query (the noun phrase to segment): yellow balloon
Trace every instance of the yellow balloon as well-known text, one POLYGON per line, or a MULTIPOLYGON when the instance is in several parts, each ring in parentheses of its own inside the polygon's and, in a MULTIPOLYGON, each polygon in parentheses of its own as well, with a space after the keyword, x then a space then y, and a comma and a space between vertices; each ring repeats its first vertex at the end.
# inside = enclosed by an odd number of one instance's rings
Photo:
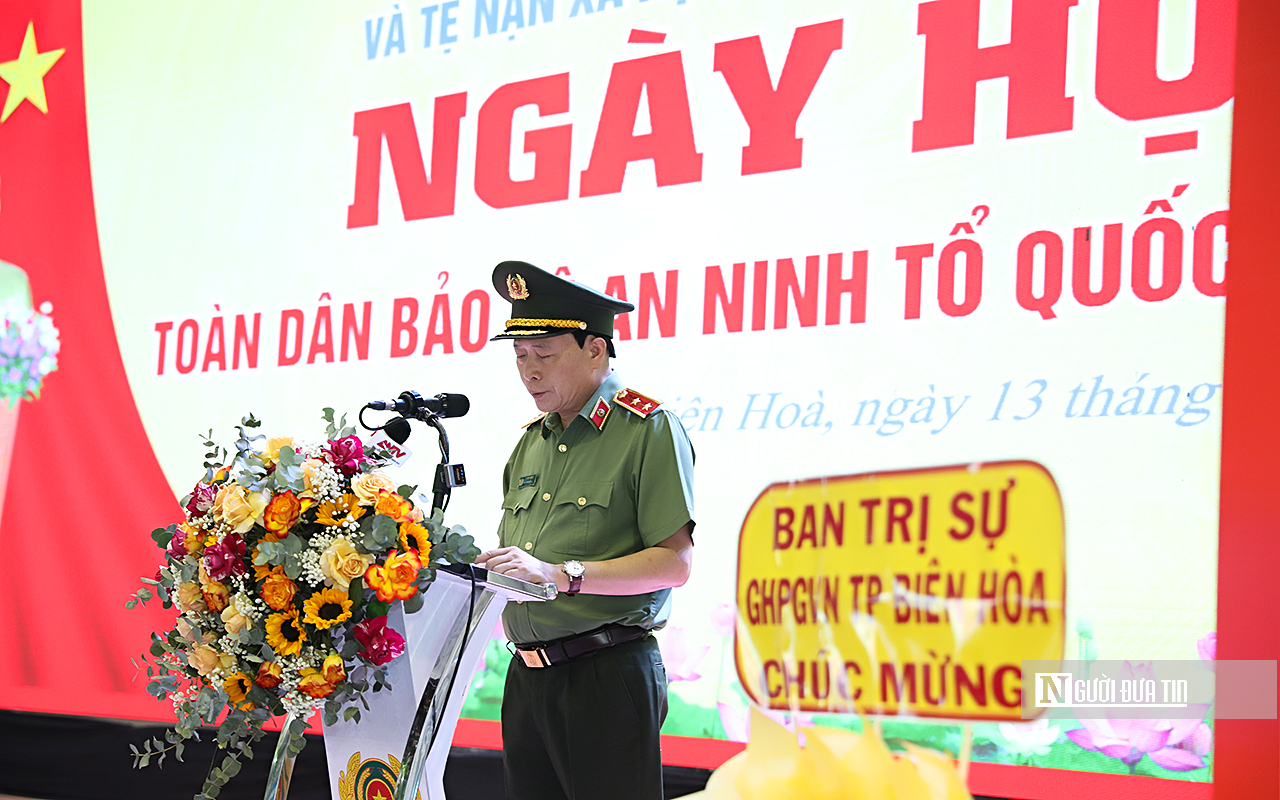
POLYGON ((742 768, 734 783, 743 800, 773 800, 784 797, 803 797, 804 782, 798 772, 800 750, 797 738, 794 734, 752 706, 750 718, 750 739, 742 768))
POLYGON ((796 735, 752 706, 748 747, 724 763, 710 777, 704 791, 687 796, 692 800, 973 800, 957 774, 951 760, 941 753, 906 743, 906 755, 895 755, 887 747, 876 730, 865 724, 863 733, 818 726, 805 730, 805 747, 801 747, 796 735))

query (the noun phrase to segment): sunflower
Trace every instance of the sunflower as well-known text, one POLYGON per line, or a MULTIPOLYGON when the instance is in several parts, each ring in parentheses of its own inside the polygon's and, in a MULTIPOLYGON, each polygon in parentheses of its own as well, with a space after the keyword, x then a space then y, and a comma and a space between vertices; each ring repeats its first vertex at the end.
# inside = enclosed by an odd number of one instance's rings
POLYGON ((429 555, 431 548, 430 534, 427 529, 419 523, 411 522, 405 522, 400 525, 399 532, 399 541, 402 548, 406 550, 413 550, 422 556, 429 555))
POLYGON ((357 520, 364 515, 365 509, 359 506, 357 496, 350 493, 344 493, 339 498, 321 503, 317 509, 316 521, 321 525, 330 526, 337 526, 349 521, 357 520))
POLYGON ((296 608, 291 608, 285 611, 270 615, 266 622, 266 642, 274 650, 277 655, 296 655, 300 653, 305 640, 305 631, 301 626, 296 608))
POLYGON ((246 695, 254 685, 252 679, 243 672, 237 672, 223 682, 223 689, 227 694, 231 703, 242 709, 248 710, 253 704, 246 701, 246 695))
POLYGON ((352 603, 348 593, 336 587, 325 589, 315 593, 304 602, 304 622, 312 625, 321 630, 325 630, 336 624, 342 623, 352 616, 352 603))

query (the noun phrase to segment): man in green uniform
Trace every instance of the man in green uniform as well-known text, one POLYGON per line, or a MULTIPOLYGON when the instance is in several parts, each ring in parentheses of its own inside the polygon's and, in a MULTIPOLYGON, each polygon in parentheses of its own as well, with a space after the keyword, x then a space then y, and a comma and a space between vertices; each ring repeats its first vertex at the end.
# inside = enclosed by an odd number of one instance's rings
POLYGON ((662 784, 659 730, 667 712, 666 675, 652 631, 667 623, 672 589, 685 583, 691 571, 693 516, 691 443, 678 419, 654 400, 626 388, 610 368, 614 315, 634 309, 631 305, 521 262, 502 262, 493 272, 494 287, 512 301, 512 317, 497 339, 512 338, 520 378, 542 413, 528 424, 504 470, 500 548, 483 553, 476 563, 493 571, 557 587, 558 595, 549 602, 509 603, 502 623, 517 652, 508 671, 502 713, 507 798, 593 799, 661 798, 662 784))

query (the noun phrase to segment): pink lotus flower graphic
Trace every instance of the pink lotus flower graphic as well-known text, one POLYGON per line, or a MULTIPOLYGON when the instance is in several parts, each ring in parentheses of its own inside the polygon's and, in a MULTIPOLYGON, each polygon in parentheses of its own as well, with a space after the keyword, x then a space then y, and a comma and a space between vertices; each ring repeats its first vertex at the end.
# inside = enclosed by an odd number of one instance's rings
POLYGON ((736 614, 736 609, 734 605, 729 603, 720 603, 713 607, 709 614, 713 632, 720 636, 732 636, 735 628, 736 614))
POLYGON ((1141 720, 1081 719, 1084 728, 1068 731, 1067 736, 1076 744, 1087 750, 1101 752, 1132 767, 1146 755, 1154 762, 1165 769, 1180 771, 1202 768, 1205 764, 1203 758, 1212 748, 1212 730, 1205 722, 1197 720, 1141 720))
POLYGON ((1216 660, 1216 646, 1217 640, 1216 631, 1211 631, 1197 641, 1197 651, 1198 655, 1201 660, 1210 661, 1216 660))
MULTIPOLYGON (((1158 765, 1168 770, 1183 771, 1205 767, 1204 756, 1210 752, 1212 745, 1212 729, 1202 720, 1209 707, 1203 704, 1192 704, 1187 707, 1188 712, 1196 717, 1191 719, 1079 719, 1084 728, 1067 731, 1066 735, 1078 746, 1118 759, 1133 769, 1145 754, 1158 765)), ((1156 676, 1150 664, 1131 665, 1127 662, 1116 679, 1123 680, 1138 678, 1155 680, 1156 676)))
POLYGON ((710 645, 694 645, 690 643, 688 635, 682 627, 673 627, 668 629, 660 644, 667 675, 669 681, 693 681, 702 677, 697 669, 709 651, 710 645))

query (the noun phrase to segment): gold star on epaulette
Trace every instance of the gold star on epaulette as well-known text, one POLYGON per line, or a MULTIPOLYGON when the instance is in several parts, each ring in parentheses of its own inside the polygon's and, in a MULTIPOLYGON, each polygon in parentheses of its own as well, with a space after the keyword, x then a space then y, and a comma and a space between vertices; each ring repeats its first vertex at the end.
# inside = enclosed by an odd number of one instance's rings
POLYGON ((541 422, 546 416, 546 413, 541 413, 536 416, 521 426, 524 429, 528 429, 537 423, 541 422))
POLYGON ((594 427, 598 430, 602 429, 611 411, 611 406, 603 397, 598 399, 589 418, 594 427))
POLYGON ((614 399, 616 403, 643 418, 647 418, 661 405, 661 401, 656 400, 629 389, 624 389, 615 394, 614 399))

